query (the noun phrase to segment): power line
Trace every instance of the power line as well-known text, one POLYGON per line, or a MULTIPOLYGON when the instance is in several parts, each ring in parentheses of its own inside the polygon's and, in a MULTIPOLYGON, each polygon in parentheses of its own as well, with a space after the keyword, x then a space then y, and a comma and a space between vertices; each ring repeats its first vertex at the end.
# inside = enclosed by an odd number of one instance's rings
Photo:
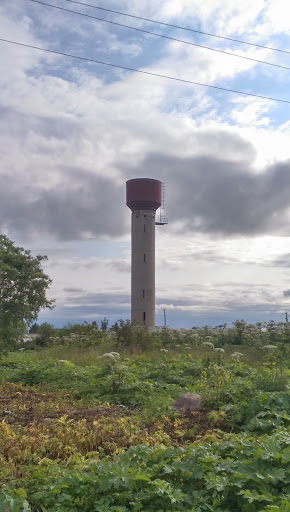
POLYGON ((144 21, 169 27, 200 34, 221 39, 248 45, 256 47, 284 53, 290 54, 290 51, 276 48, 259 44, 237 39, 218 35, 190 28, 172 24, 139 16, 126 13, 89 4, 77 1, 78 0, 65 0, 65 1, 84 6, 104 11, 109 12, 136 19, 144 21))
POLYGON ((264 99, 272 101, 280 102, 290 104, 290 101, 282 99, 255 94, 221 87, 197 82, 179 78, 147 71, 134 68, 127 67, 115 64, 105 62, 93 59, 66 53, 48 49, 31 45, 9 40, 1 38, 0 37, 0 41, 20 46, 50 53, 67 57, 78 59, 83 61, 90 62, 107 66, 121 69, 142 74, 170 80, 205 87, 224 91, 242 95, 264 99))
POLYGON ((283 68, 281 69, 290 70, 290 67, 277 64, 241 55, 218 49, 213 48, 192 42, 179 39, 168 36, 161 34, 155 33, 147 30, 134 27, 101 18, 72 10, 61 7, 48 3, 38 0, 28 0, 41 5, 52 7, 59 10, 67 12, 72 13, 92 19, 119 26, 120 27, 141 32, 147 34, 158 37, 181 43, 201 48, 235 57, 274 67, 283 68))

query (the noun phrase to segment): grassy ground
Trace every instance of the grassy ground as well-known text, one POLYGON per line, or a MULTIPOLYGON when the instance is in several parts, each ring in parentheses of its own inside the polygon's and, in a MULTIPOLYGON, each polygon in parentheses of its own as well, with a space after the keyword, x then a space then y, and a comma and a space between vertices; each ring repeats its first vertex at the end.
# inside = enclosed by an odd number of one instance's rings
POLYGON ((290 360, 287 347, 264 353, 259 348, 241 347, 225 347, 223 353, 199 347, 156 348, 150 351, 128 348, 118 349, 111 342, 94 347, 54 347, 36 351, 22 351, 9 354, 0 363, 0 478, 2 485, 0 496, 0 510, 4 512, 65 512, 81 512, 172 511, 204 512, 210 510, 225 512, 235 510, 243 512, 290 510, 289 476, 287 469, 290 464, 290 413, 289 372, 290 360), (186 392, 199 393, 203 396, 202 409, 183 415, 176 411, 174 404, 179 395, 186 392), (105 352, 118 351, 121 357, 100 358, 105 352), (231 359, 231 354, 236 351, 243 353, 241 361, 231 359))
MULTIPOLYGON (((98 357, 105 353, 116 350, 120 353, 122 359, 130 358, 130 359, 142 356, 150 361, 151 360, 159 361, 166 356, 166 360, 171 361, 184 357, 191 360, 200 360, 210 356, 211 361, 215 358, 213 354, 200 346, 192 346, 188 348, 183 346, 177 347, 166 346, 166 355, 158 348, 149 348, 149 350, 136 346, 125 347, 115 346, 114 343, 105 343, 100 345, 85 348, 74 346, 58 346, 31 351, 27 350, 10 353, 2 358, 3 362, 11 360, 19 362, 68 360, 79 366, 90 366, 95 365, 98 361, 98 357)), ((228 364, 232 361, 231 354, 238 351, 243 353, 242 361, 254 367, 258 367, 263 361, 260 347, 252 347, 246 346, 232 345, 223 347, 224 353, 221 359, 228 364)))

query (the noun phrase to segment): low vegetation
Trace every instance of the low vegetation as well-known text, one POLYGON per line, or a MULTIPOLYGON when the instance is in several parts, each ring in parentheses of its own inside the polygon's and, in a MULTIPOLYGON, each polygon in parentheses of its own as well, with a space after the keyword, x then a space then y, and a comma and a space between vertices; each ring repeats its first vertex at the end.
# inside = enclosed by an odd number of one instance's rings
POLYGON ((221 512, 290 511, 290 332, 288 323, 248 325, 237 320, 232 327, 223 326, 179 330, 163 329, 153 332, 131 327, 129 322, 120 321, 109 329, 105 318, 100 328, 94 323, 55 329, 48 324, 34 325, 30 334, 16 351, 3 353, 0 362, 0 512, 97 512, 156 511, 221 512), (203 396, 201 409, 185 415, 178 414, 174 406, 175 401, 182 393, 197 393, 203 396))

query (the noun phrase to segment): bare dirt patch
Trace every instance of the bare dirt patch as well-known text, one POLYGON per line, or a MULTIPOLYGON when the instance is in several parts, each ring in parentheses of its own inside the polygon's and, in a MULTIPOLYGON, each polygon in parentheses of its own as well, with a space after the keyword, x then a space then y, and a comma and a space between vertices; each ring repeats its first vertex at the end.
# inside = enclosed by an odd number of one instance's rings
POLYGON ((130 409, 122 405, 101 405, 90 407, 86 407, 80 402, 69 400, 68 396, 58 392, 53 393, 49 392, 38 392, 23 386, 11 383, 6 383, 0 386, 0 418, 10 424, 17 423, 24 426, 34 423, 53 421, 65 416, 69 419, 77 420, 85 419, 88 423, 101 418, 130 416, 132 412, 130 409))

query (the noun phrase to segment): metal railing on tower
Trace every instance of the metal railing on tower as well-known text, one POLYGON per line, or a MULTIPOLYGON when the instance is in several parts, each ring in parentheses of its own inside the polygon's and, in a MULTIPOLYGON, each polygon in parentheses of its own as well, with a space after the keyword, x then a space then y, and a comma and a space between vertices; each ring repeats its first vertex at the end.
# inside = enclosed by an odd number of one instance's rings
POLYGON ((161 205, 158 214, 157 213, 155 224, 158 225, 164 225, 168 224, 168 220, 166 216, 165 215, 165 206, 166 190, 166 186, 164 182, 162 182, 161 201, 161 205))

